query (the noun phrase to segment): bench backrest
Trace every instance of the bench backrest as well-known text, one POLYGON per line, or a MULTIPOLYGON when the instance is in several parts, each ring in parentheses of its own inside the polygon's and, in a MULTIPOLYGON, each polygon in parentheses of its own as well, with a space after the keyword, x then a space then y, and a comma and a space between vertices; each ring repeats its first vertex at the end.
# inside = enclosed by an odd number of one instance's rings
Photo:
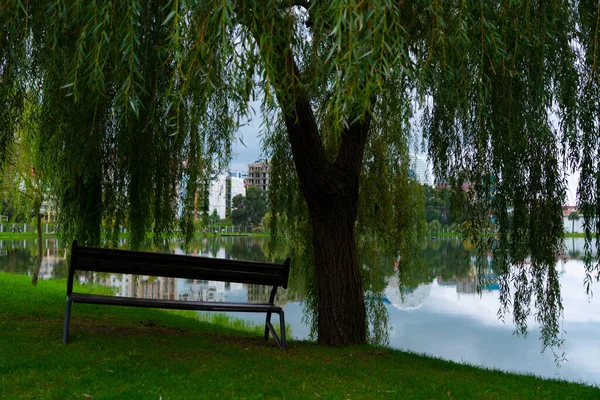
POLYGON ((72 245, 71 259, 69 271, 67 294, 72 293, 73 279, 76 270, 126 274, 130 274, 232 282, 266 285, 287 288, 290 262, 289 258, 282 264, 246 261, 170 254, 110 249, 80 246, 74 241, 72 245))

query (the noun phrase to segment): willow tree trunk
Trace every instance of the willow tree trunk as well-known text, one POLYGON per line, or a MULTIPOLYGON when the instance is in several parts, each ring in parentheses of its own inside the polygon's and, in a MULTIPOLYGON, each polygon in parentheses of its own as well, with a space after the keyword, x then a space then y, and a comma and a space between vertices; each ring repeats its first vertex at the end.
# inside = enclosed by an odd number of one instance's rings
POLYGON ((362 286, 356 249, 354 228, 357 199, 353 198, 337 198, 321 204, 312 211, 312 227, 315 262, 315 272, 317 285, 318 323, 318 339, 320 343, 331 345, 348 344, 361 344, 366 342, 366 332, 365 309, 362 286))
POLYGON ((371 120, 367 117, 350 124, 343 133, 342 140, 335 162, 330 161, 324 152, 317 125, 307 96, 298 91, 294 98, 293 106, 288 109, 284 116, 300 186, 311 216, 317 297, 318 342, 330 345, 364 344, 367 339, 366 314, 355 239, 355 225, 358 207, 359 182, 365 145, 371 120))
POLYGON ((265 59, 272 68, 268 69, 269 78, 274 88, 286 127, 300 186, 311 216, 317 296, 318 342, 331 345, 365 344, 367 337, 366 315, 355 238, 355 223, 357 215, 359 184, 365 147, 370 125, 370 116, 362 114, 358 105, 355 113, 349 112, 345 126, 341 134, 341 143, 334 161, 325 152, 318 125, 290 44, 292 39, 268 20, 255 21, 251 18, 258 11, 248 9, 238 14, 245 25, 250 28, 265 59))
POLYGON ((32 279, 32 285, 37 285, 40 270, 43 257, 42 235, 42 231, 41 216, 39 212, 40 207, 36 207, 37 213, 37 251, 38 255, 32 279))

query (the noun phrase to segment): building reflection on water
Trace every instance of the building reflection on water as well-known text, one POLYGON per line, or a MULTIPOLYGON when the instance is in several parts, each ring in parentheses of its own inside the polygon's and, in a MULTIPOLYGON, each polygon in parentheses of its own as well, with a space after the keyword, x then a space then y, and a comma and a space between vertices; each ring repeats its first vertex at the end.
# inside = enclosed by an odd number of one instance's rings
MULTIPOLYGON (((37 240, 29 239, 24 240, 0 240, 0 271, 22 274, 32 276, 34 271, 37 259, 37 240)), ((54 238, 45 238, 42 243, 43 247, 43 255, 39 273, 39 279, 62 278, 66 277, 67 263, 67 251, 59 246, 58 241, 54 238)))
POLYGON ((475 265, 472 263, 468 271, 467 275, 461 277, 455 276, 449 279, 445 279, 441 276, 436 276, 436 281, 439 286, 455 286, 457 295, 464 294, 478 294, 484 291, 498 291, 499 289, 498 277, 493 272, 492 268, 489 266, 485 270, 478 272, 475 265))
POLYGON ((60 249, 55 241, 54 246, 48 246, 49 242, 45 248, 45 249, 41 264, 38 279, 51 279, 54 275, 54 268, 57 264, 62 263, 66 263, 67 257, 67 249, 60 249))
MULTIPOLYGON (((78 275, 78 279, 81 284, 92 283, 113 288, 116 296, 156 299, 191 301, 213 301, 218 302, 225 301, 226 296, 231 295, 237 296, 246 291, 247 301, 254 302, 268 302, 272 287, 260 285, 201 280, 121 274, 88 274, 84 272, 78 275)), ((282 305, 288 302, 288 290, 279 287, 276 297, 275 303, 282 305)), ((292 300, 299 300, 299 296, 293 296, 292 300)))

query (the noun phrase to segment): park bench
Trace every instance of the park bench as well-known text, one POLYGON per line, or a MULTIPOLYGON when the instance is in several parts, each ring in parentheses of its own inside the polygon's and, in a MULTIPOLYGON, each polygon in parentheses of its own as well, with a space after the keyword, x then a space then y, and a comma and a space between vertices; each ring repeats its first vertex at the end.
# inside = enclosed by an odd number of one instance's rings
POLYGON ((67 297, 63 337, 63 343, 68 343, 71 311, 72 303, 80 303, 140 307, 170 309, 197 310, 219 312, 239 312, 266 313, 264 338, 268 341, 269 331, 281 349, 286 350, 285 320, 283 308, 274 304, 277 287, 287 288, 290 261, 289 257, 283 264, 267 263, 170 254, 132 251, 78 246, 75 240, 72 247, 67 286, 67 297), (122 297, 72 292, 75 274, 78 270, 83 271, 192 279, 264 285, 272 286, 269 303, 257 303, 194 301, 122 297), (271 314, 278 314, 280 322, 280 337, 271 322, 271 314))

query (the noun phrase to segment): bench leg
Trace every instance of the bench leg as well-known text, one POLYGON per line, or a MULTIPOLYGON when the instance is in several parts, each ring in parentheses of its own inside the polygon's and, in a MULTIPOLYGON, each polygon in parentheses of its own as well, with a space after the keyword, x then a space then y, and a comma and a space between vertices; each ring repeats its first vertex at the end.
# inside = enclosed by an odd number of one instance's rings
POLYGON ((267 312, 266 320, 265 324, 265 328, 264 337, 265 341, 268 341, 269 331, 269 326, 271 318, 271 312, 267 312))
POLYGON ((283 311, 278 312, 280 319, 280 334, 278 335, 272 324, 270 320, 271 314, 272 313, 268 313, 265 330, 266 330, 265 335, 265 339, 269 339, 268 338, 269 331, 280 348, 284 350, 286 349, 285 334, 285 320, 283 311))
POLYGON ((66 344, 68 343, 69 330, 70 318, 72 301, 69 297, 67 298, 66 307, 64 324, 63 337, 63 343, 66 344))
POLYGON ((282 310, 280 314, 280 337, 281 341, 280 346, 282 350, 286 350, 287 346, 286 345, 285 323, 284 313, 282 310))

